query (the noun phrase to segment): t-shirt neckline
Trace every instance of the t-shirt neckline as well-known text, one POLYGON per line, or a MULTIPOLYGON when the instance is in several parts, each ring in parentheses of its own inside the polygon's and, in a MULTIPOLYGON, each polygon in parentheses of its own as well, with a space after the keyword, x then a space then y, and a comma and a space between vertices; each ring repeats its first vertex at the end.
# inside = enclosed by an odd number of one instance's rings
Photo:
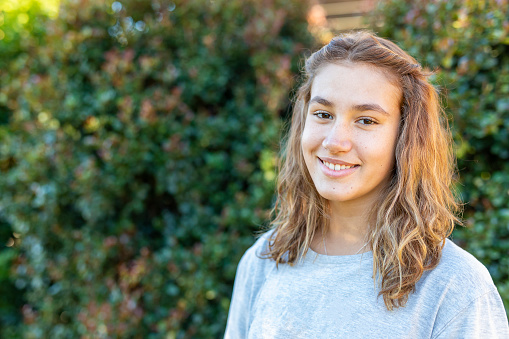
POLYGON ((373 261, 373 255, 372 251, 369 251, 357 254, 351 255, 328 255, 320 254, 316 252, 309 248, 306 254, 303 259, 304 262, 310 262, 316 264, 347 264, 358 263, 366 260, 373 261))

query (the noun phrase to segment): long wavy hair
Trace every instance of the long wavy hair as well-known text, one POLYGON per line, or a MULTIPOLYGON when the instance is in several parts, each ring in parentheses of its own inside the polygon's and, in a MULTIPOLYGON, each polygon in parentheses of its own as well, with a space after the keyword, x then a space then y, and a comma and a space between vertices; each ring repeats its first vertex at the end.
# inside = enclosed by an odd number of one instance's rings
POLYGON ((438 265, 446 238, 450 235, 456 223, 460 223, 457 214, 461 207, 451 189, 455 172, 455 160, 452 149, 452 141, 447 120, 441 108, 437 91, 428 81, 429 73, 425 72, 417 61, 392 42, 368 32, 357 32, 338 36, 308 58, 305 64, 304 81, 296 93, 290 130, 282 148, 277 186, 277 199, 272 212, 273 218, 270 227, 274 230, 265 256, 279 263, 293 264, 306 254, 317 231, 329 228, 329 203, 317 191, 306 166, 301 148, 301 139, 305 123, 313 80, 322 67, 330 63, 357 63, 371 65, 382 71, 402 89, 401 119, 395 153, 395 164, 389 181, 373 207, 369 216, 368 245, 374 255, 373 277, 388 310, 404 306, 424 271, 433 269, 438 265))

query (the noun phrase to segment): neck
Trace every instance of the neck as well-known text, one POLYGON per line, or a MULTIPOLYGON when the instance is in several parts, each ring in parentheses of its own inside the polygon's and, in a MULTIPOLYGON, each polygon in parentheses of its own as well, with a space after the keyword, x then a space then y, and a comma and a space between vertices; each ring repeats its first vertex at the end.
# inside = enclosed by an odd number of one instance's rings
POLYGON ((330 202, 330 223, 327 232, 332 239, 341 239, 354 241, 365 237, 368 230, 368 214, 369 208, 366 208, 366 204, 361 204, 349 203, 347 204, 335 202, 330 202))
POLYGON ((350 202, 346 203, 340 202, 330 202, 330 218, 329 227, 324 229, 322 239, 322 232, 317 232, 312 246, 315 251, 322 254, 333 255, 351 255, 368 251, 370 248, 366 245, 369 228, 368 221, 368 209, 365 203, 360 203, 350 202))

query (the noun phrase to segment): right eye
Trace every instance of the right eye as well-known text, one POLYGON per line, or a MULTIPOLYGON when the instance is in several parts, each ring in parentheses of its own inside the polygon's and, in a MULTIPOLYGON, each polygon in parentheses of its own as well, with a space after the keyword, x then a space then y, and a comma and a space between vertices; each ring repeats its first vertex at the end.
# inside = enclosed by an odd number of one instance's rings
POLYGON ((329 113, 325 111, 318 111, 313 114, 321 119, 332 119, 332 115, 329 113))

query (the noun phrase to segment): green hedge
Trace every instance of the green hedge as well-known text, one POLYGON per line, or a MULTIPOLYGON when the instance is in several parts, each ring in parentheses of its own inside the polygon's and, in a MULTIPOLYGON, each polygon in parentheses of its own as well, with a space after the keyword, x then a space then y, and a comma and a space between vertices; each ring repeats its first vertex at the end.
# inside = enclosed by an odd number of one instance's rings
POLYGON ((465 228, 458 228, 453 234, 453 240, 473 254, 487 266, 504 301, 506 309, 509 313, 509 21, 509 4, 495 0, 479 1, 450 0, 446 1, 415 1, 391 0, 381 2, 373 18, 373 23, 384 23, 377 29, 380 35, 394 40, 432 70, 436 70, 433 80, 443 94, 447 112, 452 119, 452 127, 457 145, 459 176, 458 188, 465 203, 465 228))
MULTIPOLYGON (((23 323, 18 326, 20 338, 98 338, 102 337, 141 338, 219 338, 224 330, 237 261, 253 240, 252 235, 267 218, 274 189, 275 154, 279 137, 280 116, 285 113, 303 49, 312 45, 305 18, 306 7, 294 0, 249 1, 241 0, 168 0, 107 2, 96 0, 65 1, 56 20, 47 21, 41 43, 34 39, 26 52, 7 59, 0 56, 0 63, 7 64, 9 81, 1 81, 0 105, 6 121, 0 127, 0 221, 19 237, 13 249, 17 254, 10 274, 27 300, 22 309, 23 323)), ((3 328, 3 334, 12 336, 14 332, 3 328)))
MULTIPOLYGON (((0 179, 12 165, 11 158, 2 156, 8 147, 3 141, 10 128, 6 126, 10 121, 13 113, 9 106, 15 104, 16 96, 9 94, 19 90, 22 85, 22 80, 16 76, 23 72, 22 60, 28 56, 33 47, 40 45, 44 36, 45 24, 52 13, 47 11, 48 7, 41 8, 40 3, 30 0, 21 3, 12 1, 0 2, 0 9, 0 179)), ((11 225, 2 218, 2 205, 0 204, 0 334, 0 338, 13 338, 17 336, 16 326, 22 321, 22 307, 26 302, 23 292, 26 282, 12 277, 16 271, 19 258, 19 241, 20 234, 13 232, 11 225)), ((23 273, 23 267, 19 267, 19 271, 23 273)), ((0 190, 1 197, 4 191, 0 190)))

